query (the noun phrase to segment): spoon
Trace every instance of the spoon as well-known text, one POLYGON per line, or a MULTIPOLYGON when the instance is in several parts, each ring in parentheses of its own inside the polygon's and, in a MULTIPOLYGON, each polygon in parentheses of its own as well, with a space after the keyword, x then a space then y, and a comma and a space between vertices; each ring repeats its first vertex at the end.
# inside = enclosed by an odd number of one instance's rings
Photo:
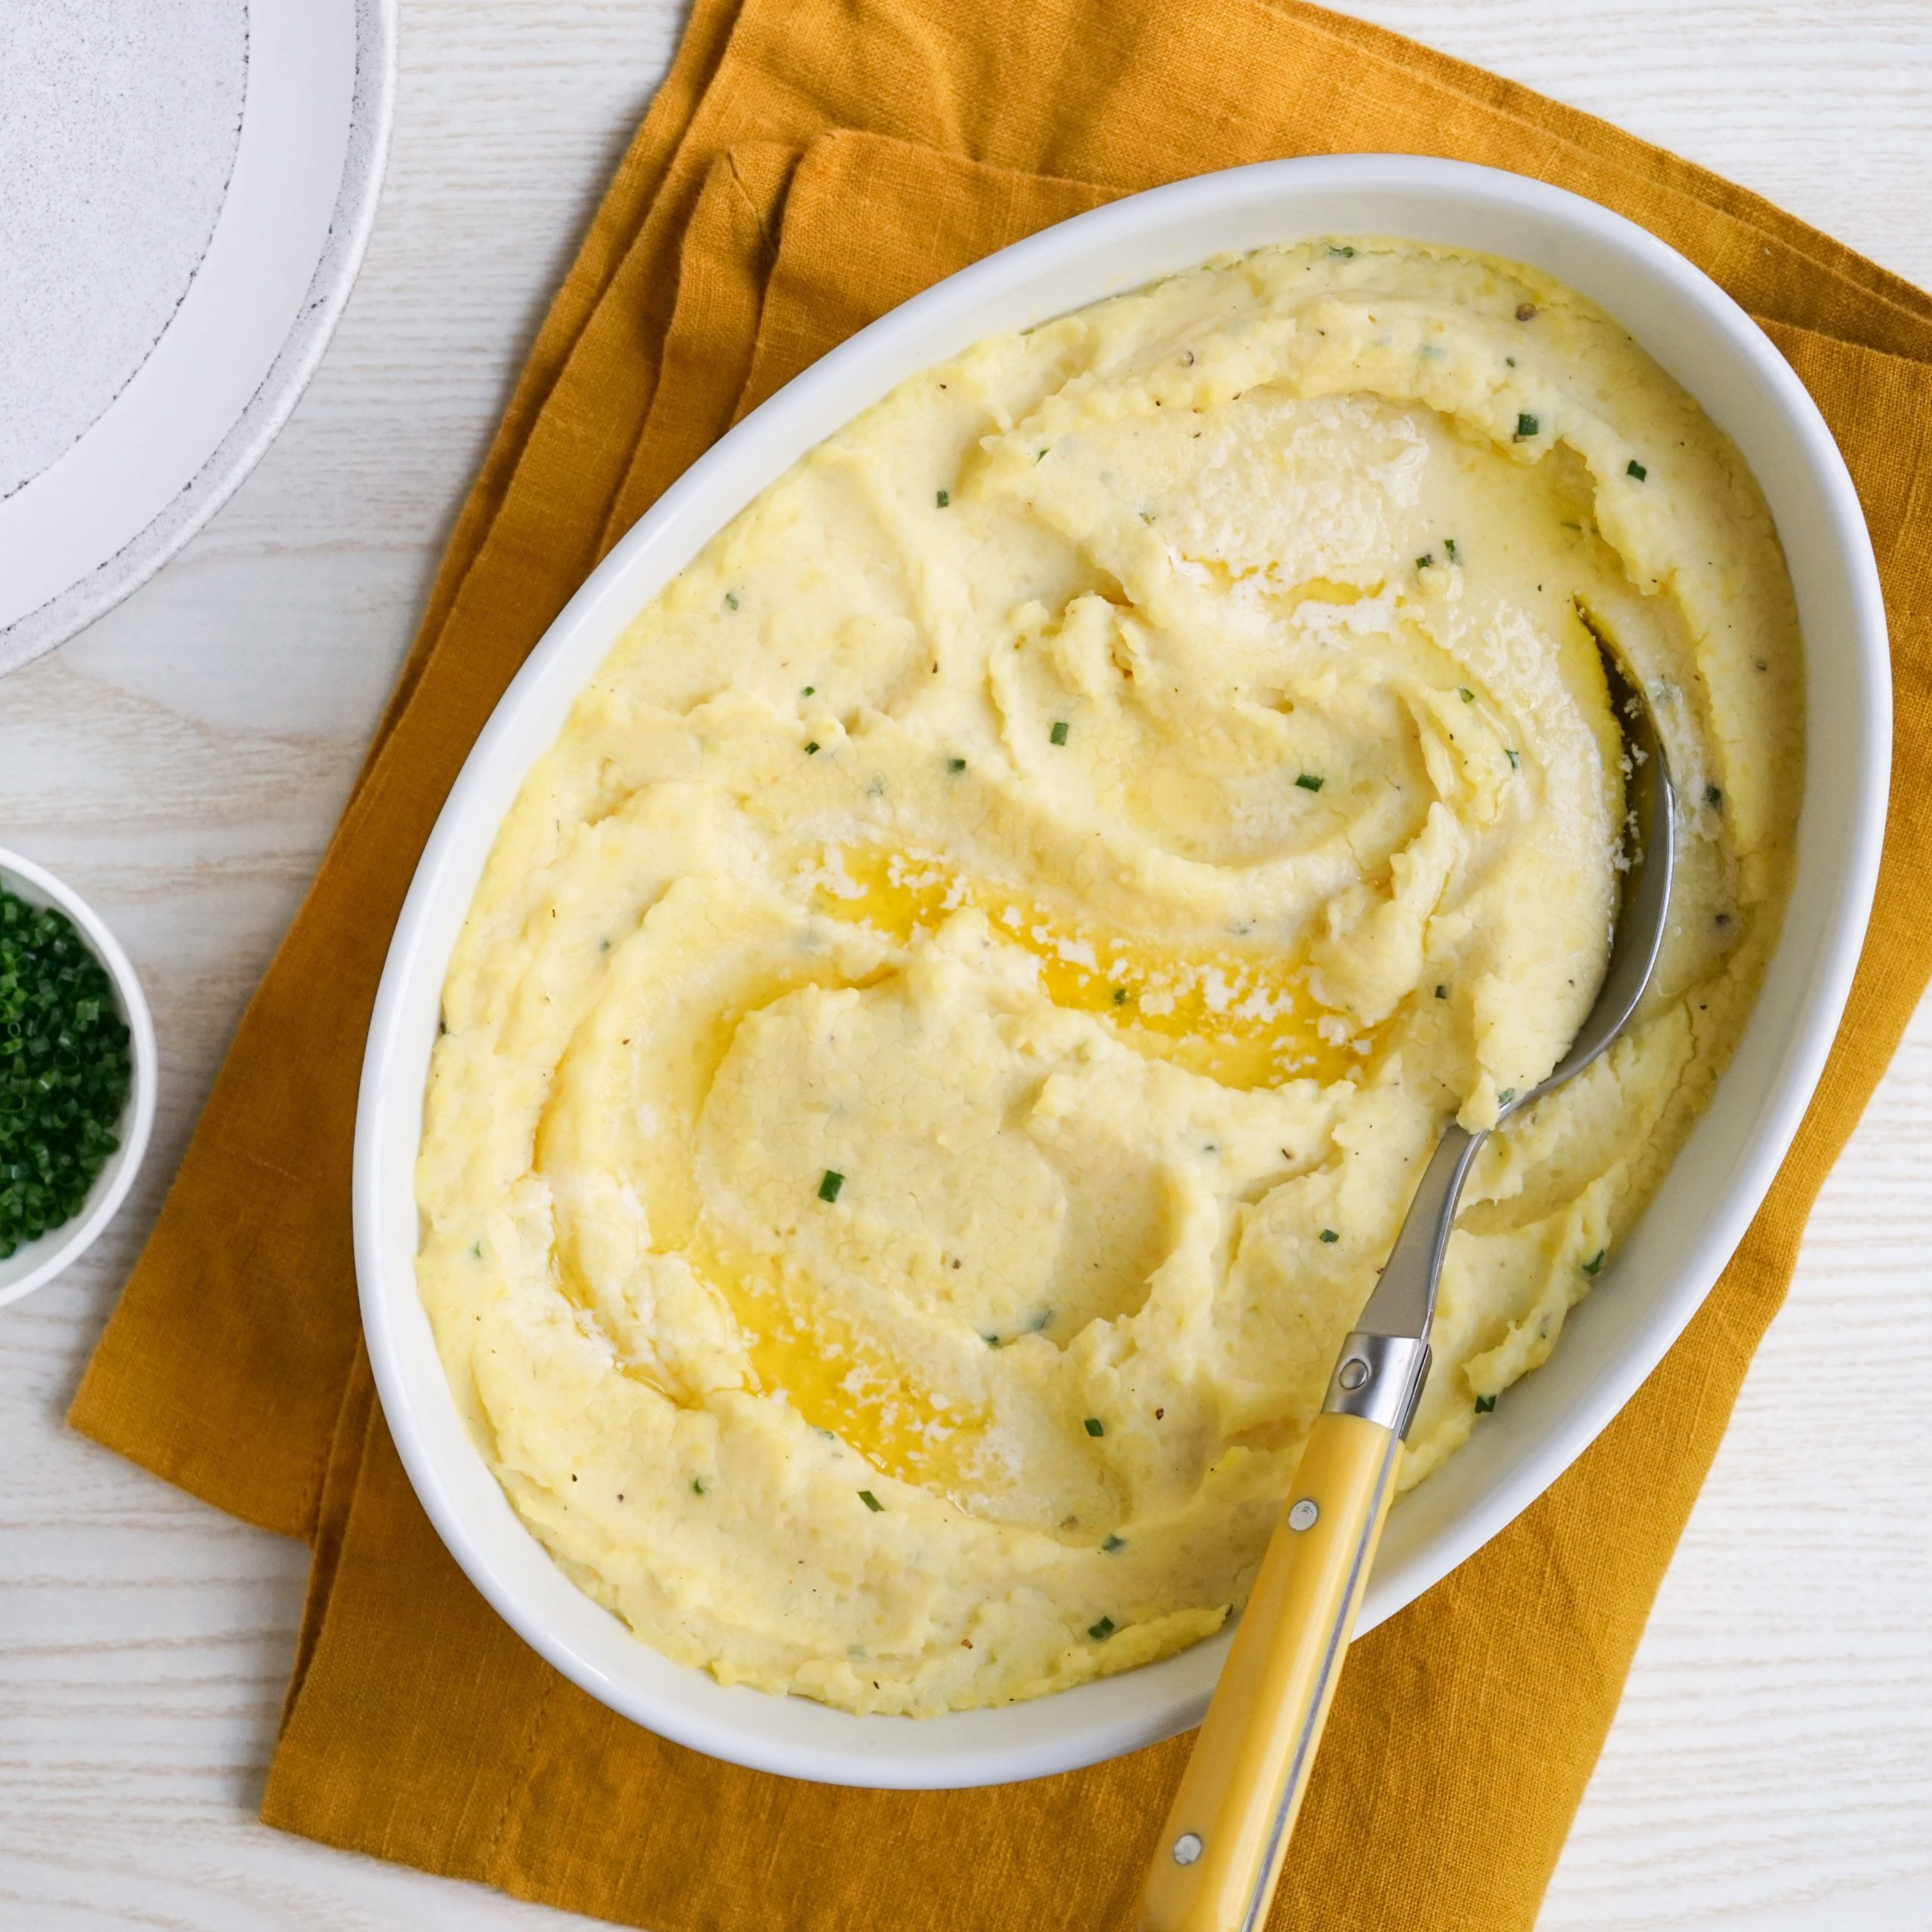
MULTIPOLYGON (((1153 1857, 1143 1894, 1142 1932, 1259 1932, 1267 1915, 1395 1487, 1403 1444, 1426 1379, 1436 1288, 1463 1183, 1487 1134, 1451 1122, 1429 1160, 1376 1288, 1343 1346, 1296 1472, 1291 1501, 1278 1521, 1153 1857)), ((1626 1028, 1654 974, 1666 928, 1674 861, 1674 792, 1654 721, 1641 691, 1603 650, 1613 706, 1624 736, 1634 857, 1624 879, 1607 970, 1595 1001, 1561 1062, 1539 1086, 1505 1100, 1497 1124, 1577 1075, 1604 1052, 1626 1028)))

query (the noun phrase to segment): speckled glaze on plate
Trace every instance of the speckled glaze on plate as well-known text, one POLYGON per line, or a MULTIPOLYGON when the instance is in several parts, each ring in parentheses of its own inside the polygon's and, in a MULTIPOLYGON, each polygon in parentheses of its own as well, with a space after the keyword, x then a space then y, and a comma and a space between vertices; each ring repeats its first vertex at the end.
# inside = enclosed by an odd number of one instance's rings
POLYGON ((101 0, 50 0, 11 25, 0 80, 0 674, 51 649, 143 583, 206 523, 260 458, 312 375, 346 301, 373 223, 391 122, 395 75, 396 0, 308 0, 297 8, 252 0, 165 0, 131 13, 101 0))

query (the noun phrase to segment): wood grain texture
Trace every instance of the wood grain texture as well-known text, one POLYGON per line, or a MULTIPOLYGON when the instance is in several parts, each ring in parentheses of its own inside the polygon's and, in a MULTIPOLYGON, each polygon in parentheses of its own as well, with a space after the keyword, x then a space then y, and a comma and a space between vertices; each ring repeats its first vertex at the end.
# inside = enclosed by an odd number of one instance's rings
MULTIPOLYGON (((399 119, 384 203, 362 278, 317 380, 262 467, 186 553, 137 596, 63 650, 0 684, 0 836, 72 878, 115 925, 147 982, 164 1047, 161 1117, 137 1196, 85 1265, 0 1318, 0 1924, 42 1930, 562 1927, 588 1921, 281 1837, 254 1817, 300 1609, 306 1552, 226 1520, 63 1431, 60 1415, 187 1134, 232 1026, 309 877, 408 638, 442 540, 552 286, 670 52, 679 0, 405 0, 399 119)), ((1771 1331, 1661 1599, 1543 1916, 1544 1932, 1698 1927, 1765 1932, 1925 1932, 1932 1911, 1932 1008, 1921 1017, 1816 1214, 1789 1304, 1771 1331)), ((1932 8, 1909 0, 1377 0, 1349 8, 1591 109, 1743 181, 1924 285, 1932 272, 1932 8)))

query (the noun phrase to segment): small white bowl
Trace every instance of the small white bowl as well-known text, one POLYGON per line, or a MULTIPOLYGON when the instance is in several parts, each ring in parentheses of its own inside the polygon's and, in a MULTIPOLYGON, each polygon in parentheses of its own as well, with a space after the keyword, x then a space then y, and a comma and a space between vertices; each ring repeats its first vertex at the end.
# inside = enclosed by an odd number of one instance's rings
POLYGON ((1656 238, 1598 205, 1521 176, 1429 158, 1357 155, 1275 162, 1199 177, 1126 198, 1020 242, 916 297, 829 355, 734 429, 668 491, 601 564, 525 663, 472 751, 423 854, 392 942, 366 1047, 353 1165, 355 1251, 365 1332, 386 1418, 417 1494, 459 1564, 507 1622, 567 1676, 616 1710, 685 1746, 795 1777, 901 1789, 966 1786, 1057 1773, 1149 1744, 1198 1721, 1221 1667, 1230 1632, 1153 1665, 1032 1702, 919 1720, 860 1715, 718 1682, 649 1648, 570 1583, 515 1515, 459 1417, 417 1288, 415 1171, 426 1073, 447 964, 501 820, 577 696, 630 620, 729 519, 808 451, 905 378, 996 332, 1020 329, 1222 254, 1329 234, 1391 235, 1464 247, 1531 263, 1580 291, 1620 320, 1738 445, 1764 491, 1784 543, 1807 642, 1807 759, 1796 876, 1783 934, 1743 1039, 1706 1112, 1613 1267, 1566 1324, 1561 1346, 1447 1466, 1394 1506, 1358 1626, 1364 1631, 1407 1603, 1494 1535, 1557 1478, 1634 1393, 1694 1315, 1756 1211, 1800 1121, 1836 1029, 1861 945, 1877 872, 1890 768, 1890 689, 1884 617, 1869 534, 1832 435, 1790 366, 1745 312, 1702 272, 1656 238))
POLYGON ((149 1140, 157 1097, 156 1048, 149 1011, 137 977, 125 953, 103 921, 77 894, 40 866, 20 855, 0 848, 0 887, 31 904, 54 906, 66 914, 109 974, 120 1013, 130 1032, 131 1088, 117 1130, 120 1143, 99 1171, 78 1213, 0 1261, 0 1307, 19 1300, 54 1278, 90 1247, 120 1207, 137 1175, 149 1140))

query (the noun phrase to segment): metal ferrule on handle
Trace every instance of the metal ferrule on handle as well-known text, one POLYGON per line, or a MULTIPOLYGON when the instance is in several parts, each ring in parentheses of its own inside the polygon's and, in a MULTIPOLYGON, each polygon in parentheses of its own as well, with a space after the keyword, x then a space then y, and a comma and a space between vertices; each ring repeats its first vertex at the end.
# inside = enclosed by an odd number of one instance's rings
POLYGON ((1172 1807, 1146 1887, 1143 1921, 1145 1932, 1258 1932, 1275 1889, 1393 1491, 1401 1445, 1426 1376, 1429 1350, 1425 1340, 1356 1331, 1345 1340, 1297 1470, 1295 1486, 1263 1559, 1217 1693, 1172 1807))
POLYGON ((1390 1430, 1398 1441, 1405 1440, 1426 1378, 1430 1358, 1429 1344, 1420 1338, 1357 1331, 1349 1335, 1340 1351, 1323 1405, 1323 1414, 1356 1416, 1390 1430))
MULTIPOLYGON (((1304 1448, 1290 1501, 1278 1522, 1152 1860, 1143 1897, 1142 1932, 1257 1932, 1265 1921, 1340 1671, 1400 1466, 1401 1436, 1388 1422, 1331 1405, 1318 1416, 1304 1448)), ((1340 1386, 1340 1370, 1375 1352, 1344 1350, 1331 1395, 1337 1401, 1411 1405, 1415 1376, 1393 1355, 1355 1389, 1340 1386)))

